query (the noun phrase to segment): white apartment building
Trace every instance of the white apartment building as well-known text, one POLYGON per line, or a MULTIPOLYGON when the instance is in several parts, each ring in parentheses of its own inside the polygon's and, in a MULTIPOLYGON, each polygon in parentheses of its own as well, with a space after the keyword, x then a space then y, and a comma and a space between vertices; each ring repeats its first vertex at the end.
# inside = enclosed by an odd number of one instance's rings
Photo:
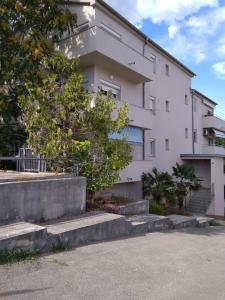
MULTIPOLYGON (((71 11, 78 15, 78 25, 76 33, 70 36, 66 36, 59 44, 60 49, 69 57, 80 56, 80 66, 86 78, 85 87, 88 92, 96 92, 100 86, 105 93, 111 90, 114 98, 118 101, 118 106, 125 101, 129 104, 129 112, 130 126, 125 130, 133 150, 133 160, 129 166, 121 172, 121 181, 108 191, 128 197, 142 197, 141 176, 143 172, 151 171, 154 166, 163 171, 171 171, 172 166, 177 162, 182 163, 188 163, 194 166, 196 172, 203 180, 203 188, 205 192, 202 197, 207 194, 210 200, 206 209, 207 214, 213 215, 224 216, 224 188, 225 184, 224 165, 225 149, 214 145, 215 137, 225 138, 225 122, 213 114, 216 103, 197 91, 191 88, 191 81, 194 73, 135 27, 102 0, 67 1, 71 11)), ((197 201, 201 198, 200 192, 197 201)), ((113 138, 119 138, 116 134, 113 138)))

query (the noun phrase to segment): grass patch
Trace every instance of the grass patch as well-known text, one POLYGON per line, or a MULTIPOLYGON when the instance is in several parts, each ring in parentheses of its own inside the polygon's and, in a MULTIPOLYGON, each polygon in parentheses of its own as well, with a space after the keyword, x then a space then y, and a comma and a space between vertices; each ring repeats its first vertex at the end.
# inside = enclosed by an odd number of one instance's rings
POLYGON ((215 220, 213 220, 210 224, 210 226, 222 226, 222 224, 215 220))
POLYGON ((58 239, 56 243, 52 246, 52 251, 56 252, 60 252, 67 251, 69 247, 67 246, 69 245, 60 239, 58 239))
POLYGON ((28 250, 14 249, 12 250, 1 250, 0 253, 0 265, 6 264, 10 264, 23 261, 30 261, 36 258, 39 253, 39 251, 37 250, 28 250))

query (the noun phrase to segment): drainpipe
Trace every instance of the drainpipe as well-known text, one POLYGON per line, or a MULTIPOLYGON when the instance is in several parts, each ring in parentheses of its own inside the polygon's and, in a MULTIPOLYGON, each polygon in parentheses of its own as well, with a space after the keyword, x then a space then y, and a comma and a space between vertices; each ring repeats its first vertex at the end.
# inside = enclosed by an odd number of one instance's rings
MULTIPOLYGON (((144 109, 145 107, 145 81, 142 85, 142 105, 144 109)), ((145 160, 145 130, 143 130, 143 160, 145 160)), ((143 46, 143 51, 142 53, 144 57, 145 54, 145 48, 147 44, 147 39, 146 37, 145 42, 143 46)))
POLYGON ((192 154, 195 154, 195 150, 194 137, 194 94, 192 89, 191 90, 192 107, 192 154))
MULTIPOLYGON (((145 106, 145 81, 142 85, 142 105, 144 109, 145 106)), ((144 56, 145 54, 145 48, 147 44, 148 39, 146 37, 143 47, 142 55, 144 56)))

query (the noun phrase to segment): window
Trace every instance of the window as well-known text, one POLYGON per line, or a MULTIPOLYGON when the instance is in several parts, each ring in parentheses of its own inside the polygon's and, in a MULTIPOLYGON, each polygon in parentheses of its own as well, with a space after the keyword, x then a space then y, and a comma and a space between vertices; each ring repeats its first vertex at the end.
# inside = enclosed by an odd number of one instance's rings
POLYGON ((118 39, 121 39, 121 35, 108 26, 103 23, 101 23, 100 27, 105 31, 111 35, 118 39))
POLYGON ((169 69, 169 65, 167 63, 165 66, 165 72, 166 76, 169 76, 170 74, 169 69))
POLYGON ((165 139, 165 150, 168 151, 169 151, 169 139, 165 139))
POLYGON ((100 84, 100 89, 104 95, 108 96, 111 92, 112 96, 112 98, 119 100, 120 100, 120 96, 121 88, 119 86, 112 84, 111 83, 104 80, 101 80, 100 82, 101 86, 100 84))
POLYGON ((166 112, 169 112, 169 101, 167 99, 165 102, 165 106, 166 112))
POLYGON ((150 139, 150 157, 154 157, 155 155, 155 140, 154 139, 150 139))
POLYGON ((188 105, 188 95, 185 95, 185 105, 188 105))
POLYGON ((145 109, 152 110, 150 111, 155 111, 155 108, 156 98, 151 96, 149 98, 145 100, 145 109))
POLYGON ((120 140, 125 137, 126 138, 128 143, 132 146, 132 152, 133 160, 143 160, 144 158, 144 137, 143 133, 144 133, 142 129, 136 127, 128 126, 123 129, 121 133, 115 132, 110 134, 109 137, 110 139, 115 140, 120 140))
POLYGON ((82 23, 77 26, 76 28, 76 32, 80 33, 81 32, 85 31, 85 30, 89 29, 89 22, 88 21, 83 23, 82 23))
POLYGON ((188 128, 185 128, 185 138, 188 139, 188 128))
POLYGON ((156 71, 156 56, 155 55, 151 53, 149 58, 150 60, 153 64, 153 72, 155 75, 156 71))
POLYGON ((193 111, 196 112, 197 112, 197 100, 195 97, 193 100, 193 111))
POLYGON ((197 130, 194 130, 193 133, 193 139, 194 143, 197 143, 197 130))

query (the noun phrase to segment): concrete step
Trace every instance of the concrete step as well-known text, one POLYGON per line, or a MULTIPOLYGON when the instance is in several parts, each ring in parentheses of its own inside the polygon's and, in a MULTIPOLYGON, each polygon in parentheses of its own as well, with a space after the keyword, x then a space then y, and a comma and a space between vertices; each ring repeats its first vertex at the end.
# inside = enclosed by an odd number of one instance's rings
POLYGON ((117 237, 129 235, 131 226, 124 216, 102 212, 91 212, 75 218, 71 220, 63 221, 59 221, 57 224, 47 225, 48 241, 48 247, 57 246, 57 243, 62 242, 69 246, 78 246, 82 244, 97 241, 115 238, 117 237))
POLYGON ((164 230, 171 228, 171 222, 169 218, 168 217, 150 214, 143 214, 141 215, 131 216, 127 218, 131 225, 131 233, 134 234, 139 234, 144 233, 157 231, 164 230))
POLYGON ((203 216, 200 216, 196 218, 197 220, 197 226, 200 227, 204 227, 209 226, 213 223, 214 219, 212 218, 207 217, 203 216))
POLYGON ((20 223, 15 223, 8 225, 0 226, 0 251, 5 250, 19 249, 24 250, 41 249, 44 247, 47 233, 46 228, 36 225, 25 222, 18 222, 20 223))
POLYGON ((197 226, 197 222, 196 217, 183 216, 179 215, 168 215, 169 218, 172 223, 172 227, 173 229, 177 229, 189 227, 193 227, 197 226))

